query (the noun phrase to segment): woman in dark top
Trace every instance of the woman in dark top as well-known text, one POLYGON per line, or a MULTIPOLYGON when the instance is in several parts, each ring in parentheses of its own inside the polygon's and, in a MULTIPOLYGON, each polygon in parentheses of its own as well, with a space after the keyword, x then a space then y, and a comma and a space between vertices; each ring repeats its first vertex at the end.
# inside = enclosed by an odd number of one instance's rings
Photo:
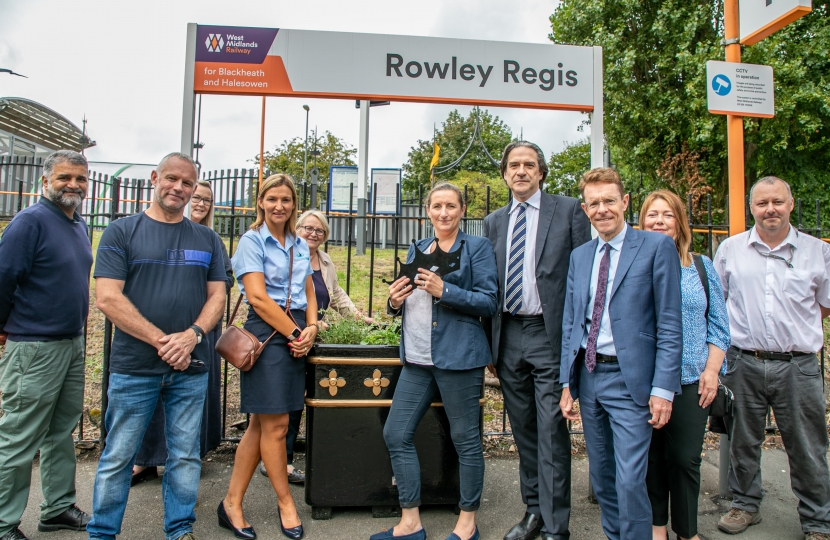
MULTIPOLYGON (((209 366, 208 391, 202 420, 200 438, 200 455, 203 459, 208 452, 218 447, 221 442, 221 371, 222 359, 214 349, 214 345, 222 332, 222 320, 215 327, 205 335, 211 356, 209 366)), ((158 476, 157 467, 166 463, 167 451, 164 429, 165 417, 160 399, 136 457, 131 486, 158 476)), ((200 180, 197 185, 191 200, 190 220, 213 229, 214 219, 214 198, 210 182, 200 180)), ((235 282, 233 271, 227 251, 223 251, 224 262, 227 277, 226 292, 229 293, 235 282)))

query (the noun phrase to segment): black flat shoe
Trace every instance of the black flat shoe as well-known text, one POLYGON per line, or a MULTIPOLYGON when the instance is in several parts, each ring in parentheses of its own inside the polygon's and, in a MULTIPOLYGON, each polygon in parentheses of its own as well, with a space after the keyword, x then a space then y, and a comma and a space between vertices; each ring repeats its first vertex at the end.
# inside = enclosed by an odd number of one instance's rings
POLYGON ((304 532, 302 524, 290 528, 286 528, 283 526, 280 513, 278 508, 278 519, 280 523, 280 527, 283 535, 293 540, 299 540, 303 538, 304 532))
POLYGON ((218 505, 217 512, 218 522, 219 526, 233 532, 234 536, 245 540, 252 540, 258 538, 252 526, 240 529, 234 527, 224 508, 224 500, 218 505))
POLYGON ((16 528, 1 536, 0 540, 29 540, 27 536, 18 528, 16 528))
POLYGON ((140 472, 132 475, 131 480, 131 487, 143 482, 158 478, 158 472, 157 467, 154 466, 150 467, 146 467, 140 472))

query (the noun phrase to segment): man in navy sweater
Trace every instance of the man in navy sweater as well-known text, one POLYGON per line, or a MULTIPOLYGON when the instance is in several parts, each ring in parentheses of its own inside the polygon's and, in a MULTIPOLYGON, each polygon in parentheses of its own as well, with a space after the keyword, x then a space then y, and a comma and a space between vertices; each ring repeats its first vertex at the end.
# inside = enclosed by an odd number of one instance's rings
POLYGON ((17 528, 28 501, 33 459, 39 449, 42 492, 44 497, 40 512, 39 532, 63 529, 84 530, 91 517, 75 505, 75 454, 72 434, 82 414, 84 386, 84 355, 83 330, 89 306, 89 280, 92 256, 86 225, 76 210, 87 193, 88 171, 86 158, 74 151, 60 150, 45 158, 43 178, 43 195, 38 203, 18 213, 7 227, 0 239, 0 345, 6 344, 0 365, 0 388, 4 413, 0 421, 0 540, 19 540, 28 538, 17 528))

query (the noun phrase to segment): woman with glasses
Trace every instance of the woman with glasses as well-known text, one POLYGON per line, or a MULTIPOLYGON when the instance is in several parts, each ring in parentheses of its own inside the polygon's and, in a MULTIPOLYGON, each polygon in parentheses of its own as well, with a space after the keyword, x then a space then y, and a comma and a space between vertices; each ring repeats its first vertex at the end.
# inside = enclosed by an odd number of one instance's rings
MULTIPOLYGON (((208 452, 218 447, 221 442, 221 359, 213 347, 222 332, 222 321, 204 337, 208 341, 211 354, 209 368, 208 389, 201 427, 200 442, 200 455, 203 459, 208 452)), ((158 466, 164 465, 167 457, 166 439, 164 433, 164 412, 160 399, 153 417, 144 437, 133 468, 132 485, 158 477, 158 466)), ((214 223, 214 202, 211 184, 203 180, 199 180, 190 202, 190 221, 212 228, 214 223)), ((235 283, 232 266, 226 250, 223 254, 227 278, 226 289, 228 293, 235 283)))
POLYGON ((698 540, 697 523, 700 481, 701 452, 711 403, 717 394, 719 376, 722 372, 725 354, 730 344, 729 321, 720 279, 710 259, 691 253, 691 232, 683 202, 673 191, 661 190, 650 194, 644 201, 639 219, 642 230, 664 234, 674 239, 681 264, 681 282, 683 345, 681 372, 681 393, 674 397, 671 418, 663 428, 653 430, 646 481, 653 514, 653 540, 668 540, 667 526, 670 513, 672 530, 682 540, 698 540), (708 299, 703 281, 708 285, 708 299))

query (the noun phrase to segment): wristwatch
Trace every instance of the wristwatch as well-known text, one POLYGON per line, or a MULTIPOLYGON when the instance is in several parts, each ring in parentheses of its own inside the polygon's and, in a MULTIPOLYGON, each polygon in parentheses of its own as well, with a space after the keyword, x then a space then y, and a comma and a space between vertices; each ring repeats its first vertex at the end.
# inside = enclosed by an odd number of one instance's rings
POLYGON ((194 331, 197 337, 197 344, 201 343, 204 336, 204 332, 199 326, 195 325, 191 325, 189 328, 194 331))
POLYGON ((288 335, 288 340, 291 341, 295 340, 299 338, 301 334, 301 332, 299 328, 295 328, 292 333, 288 335))

